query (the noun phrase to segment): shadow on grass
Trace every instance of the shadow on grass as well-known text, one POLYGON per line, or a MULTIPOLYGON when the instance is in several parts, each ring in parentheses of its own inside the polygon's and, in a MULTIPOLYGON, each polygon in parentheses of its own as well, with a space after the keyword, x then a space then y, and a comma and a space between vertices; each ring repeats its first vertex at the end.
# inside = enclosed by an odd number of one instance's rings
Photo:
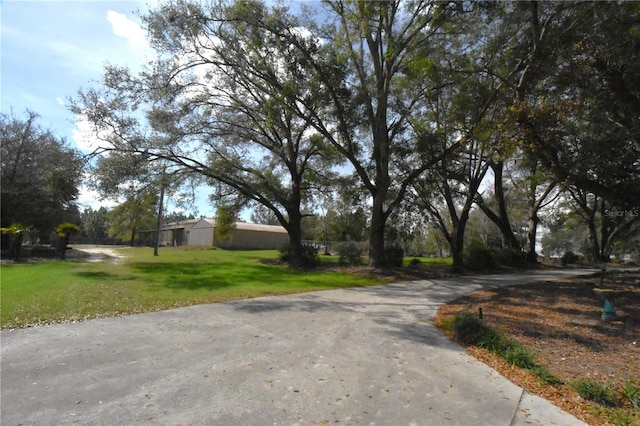
POLYGON ((78 276, 83 278, 94 279, 107 279, 116 280, 116 279, 120 280, 121 278, 120 276, 106 272, 102 271, 81 271, 73 273, 78 276))
POLYGON ((202 278, 170 276, 165 279, 164 287, 175 290, 199 290, 204 289, 213 291, 225 288, 232 287, 234 283, 208 278, 202 278))
POLYGON ((201 275, 204 270, 211 269, 217 265, 198 264, 188 263, 170 263, 134 263, 130 266, 137 272, 154 275, 156 274, 167 275, 201 275))
POLYGON ((277 283, 279 279, 288 274, 280 268, 272 268, 261 265, 241 265, 243 266, 221 264, 170 263, 138 263, 130 265, 135 271, 157 279, 167 288, 173 289, 198 290, 202 289, 213 290, 250 284, 261 284, 268 285, 277 283))

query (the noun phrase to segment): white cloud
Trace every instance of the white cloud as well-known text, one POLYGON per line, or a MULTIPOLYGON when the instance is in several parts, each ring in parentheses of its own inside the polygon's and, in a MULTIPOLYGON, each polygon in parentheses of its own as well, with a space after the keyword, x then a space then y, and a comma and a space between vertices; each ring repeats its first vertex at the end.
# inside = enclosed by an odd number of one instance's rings
POLYGON ((110 23, 114 34, 127 39, 133 48, 141 48, 146 49, 148 46, 144 31, 137 22, 129 19, 126 15, 110 10, 107 13, 107 19, 110 23))
MULTIPOLYGON (((79 194, 78 198, 77 203, 80 207, 83 210, 90 207, 94 210, 97 210, 101 207, 105 207, 108 209, 112 208, 117 205, 117 201, 102 199, 97 191, 90 189, 84 184, 79 187, 79 194)), ((85 179, 90 179, 90 176, 85 176, 85 179)))
POLYGON ((72 131, 72 137, 78 149, 85 152, 91 152, 97 149, 100 145, 100 141, 97 139, 94 126, 84 117, 80 116, 76 116, 75 126, 72 131))

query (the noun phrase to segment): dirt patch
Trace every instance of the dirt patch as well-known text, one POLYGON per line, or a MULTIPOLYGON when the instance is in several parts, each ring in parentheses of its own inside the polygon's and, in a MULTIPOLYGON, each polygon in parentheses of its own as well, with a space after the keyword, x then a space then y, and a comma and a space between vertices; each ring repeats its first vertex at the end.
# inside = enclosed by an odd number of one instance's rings
MULTIPOLYGON (((589 379, 604 383, 620 383, 627 379, 640 380, 640 272, 620 274, 610 274, 603 287, 614 292, 613 304, 618 318, 609 322, 601 319, 605 302, 597 291, 600 282, 599 278, 570 279, 483 291, 462 298, 441 307, 435 319, 437 325, 465 309, 476 313, 481 307, 486 325, 502 330, 535 353, 539 363, 567 384, 579 379, 589 379)), ((611 424, 599 417, 593 405, 583 400, 567 385, 554 386, 538 384, 535 378, 526 371, 508 366, 504 361, 477 347, 466 347, 469 353, 492 367, 516 384, 548 400, 592 425, 602 425, 611 424)), ((631 424, 640 425, 640 413, 631 424)))
POLYGON ((121 250, 124 250, 130 248, 127 246, 110 246, 88 245, 74 245, 66 252, 66 259, 71 260, 90 262, 104 262, 106 261, 116 263, 121 262, 126 256, 122 254, 121 250))

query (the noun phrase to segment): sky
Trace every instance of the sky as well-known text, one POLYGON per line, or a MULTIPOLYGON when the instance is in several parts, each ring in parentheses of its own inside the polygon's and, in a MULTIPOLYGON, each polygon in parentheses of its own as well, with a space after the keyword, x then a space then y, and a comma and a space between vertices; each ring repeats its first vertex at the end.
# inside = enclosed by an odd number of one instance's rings
MULTIPOLYGON (((104 65, 108 63, 128 66, 134 71, 138 71, 153 57, 140 24, 139 11, 144 12, 158 4, 157 0, 135 1, 131 0, 111 1, 82 0, 76 1, 32 1, 0 0, 0 109, 3 114, 12 114, 24 118, 27 109, 40 115, 39 124, 59 137, 65 138, 70 145, 88 153, 87 130, 68 109, 69 98, 74 97, 80 89, 87 89, 97 84, 103 73, 104 65)), ((113 202, 100 202, 98 195, 83 188, 78 201, 81 209, 88 207, 96 208, 101 205, 112 206, 113 202)), ((213 209, 207 202, 207 192, 204 188, 200 193, 196 202, 198 215, 213 216, 213 209)))

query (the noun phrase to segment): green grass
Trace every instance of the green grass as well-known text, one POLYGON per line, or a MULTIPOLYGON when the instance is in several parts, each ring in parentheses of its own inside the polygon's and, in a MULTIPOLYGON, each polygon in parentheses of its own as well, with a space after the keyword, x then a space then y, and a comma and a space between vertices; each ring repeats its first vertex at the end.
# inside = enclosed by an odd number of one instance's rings
POLYGON ((577 393, 583 398, 587 400, 592 401, 600 405, 610 407, 615 407, 620 405, 621 399, 619 394, 611 385, 591 380, 578 380, 571 385, 577 393))
MULTIPOLYGON (((425 266, 451 266, 454 260, 450 257, 438 258, 440 257, 422 257, 412 256, 406 257, 403 258, 403 265, 404 267, 416 265, 425 266)), ((337 254, 326 256, 320 250, 320 259, 322 264, 338 264, 340 256, 337 254)), ((361 263, 363 265, 367 265, 368 257, 363 255, 361 263)))
POLYGON ((56 261, 33 264, 9 264, 0 266, 0 327, 5 328, 21 327, 38 324, 80 320, 105 316, 152 311, 191 305, 257 297, 267 295, 286 294, 378 284, 383 281, 337 272, 293 270, 267 261, 278 257, 278 251, 187 250, 178 248, 161 248, 159 257, 154 257, 150 248, 129 248, 121 251, 127 258, 122 262, 85 263, 68 261, 56 261))
POLYGON ((414 259, 422 265, 433 266, 451 266, 453 263, 453 259, 450 257, 446 257, 442 258, 438 257, 405 257, 403 261, 403 266, 409 266, 414 259))

